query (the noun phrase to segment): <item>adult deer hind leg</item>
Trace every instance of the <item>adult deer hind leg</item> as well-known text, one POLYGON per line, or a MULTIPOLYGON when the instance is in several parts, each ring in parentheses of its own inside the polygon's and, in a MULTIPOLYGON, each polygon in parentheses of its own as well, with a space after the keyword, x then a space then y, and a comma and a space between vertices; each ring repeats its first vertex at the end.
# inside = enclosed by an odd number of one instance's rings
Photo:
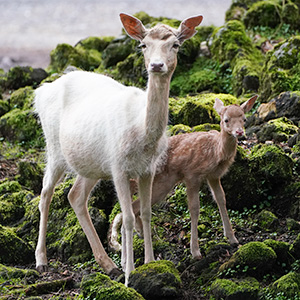
POLYGON ((202 256, 200 252, 198 240, 198 223, 200 212, 199 192, 201 184, 202 183, 195 181, 189 181, 187 182, 186 183, 187 190, 188 208, 190 213, 191 221, 191 229, 190 250, 192 255, 194 259, 200 259, 203 257, 202 256))
POLYGON ((36 261, 36 267, 39 272, 44 272, 48 270, 46 246, 46 240, 47 224, 49 212, 50 205, 56 184, 60 180, 64 173, 64 168, 59 164, 53 162, 56 161, 48 157, 48 162, 43 180, 43 187, 41 192, 41 196, 39 204, 40 217, 40 221, 38 241, 35 253, 36 261))
POLYGON ((95 259, 104 270, 112 278, 114 278, 121 274, 117 267, 107 254, 102 244, 91 220, 88 210, 87 204, 89 195, 98 180, 85 178, 78 175, 74 184, 72 188, 69 193, 68 198, 71 205, 75 212, 81 226, 83 230, 86 235, 93 252, 95 259))
POLYGON ((207 180, 212 192, 214 198, 217 203, 223 224, 224 236, 228 238, 231 245, 235 245, 239 244, 232 229, 231 223, 227 212, 225 194, 220 181, 220 178, 212 178, 214 179, 209 179, 207 180))

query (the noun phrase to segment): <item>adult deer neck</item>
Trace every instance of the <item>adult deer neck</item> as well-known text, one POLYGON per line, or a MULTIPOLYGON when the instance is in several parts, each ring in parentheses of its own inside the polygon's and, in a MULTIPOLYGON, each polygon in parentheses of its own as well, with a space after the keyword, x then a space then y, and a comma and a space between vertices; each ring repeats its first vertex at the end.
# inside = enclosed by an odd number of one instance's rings
POLYGON ((168 113, 169 93, 171 76, 167 75, 149 73, 149 78, 147 92, 147 99, 146 122, 146 133, 148 142, 154 142, 160 139, 160 138, 165 132, 168 120, 168 113))

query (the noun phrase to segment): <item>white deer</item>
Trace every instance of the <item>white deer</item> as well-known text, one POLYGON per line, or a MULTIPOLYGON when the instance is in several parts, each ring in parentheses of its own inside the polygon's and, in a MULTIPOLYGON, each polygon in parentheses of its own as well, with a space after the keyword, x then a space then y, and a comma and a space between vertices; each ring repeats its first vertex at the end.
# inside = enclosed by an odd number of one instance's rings
POLYGON ((125 282, 127 286, 130 272, 134 269, 133 250, 133 231, 135 217, 131 206, 130 178, 138 178, 145 243, 145 263, 154 260, 152 245, 150 224, 151 214, 151 195, 153 178, 156 168, 167 147, 167 139, 165 133, 168 117, 168 101, 170 80, 176 66, 178 49, 181 44, 196 33, 195 27, 201 23, 203 16, 197 16, 185 19, 177 30, 165 25, 160 24, 151 29, 146 29, 138 18, 122 13, 120 17, 126 31, 130 37, 141 42, 146 67, 149 77, 147 90, 143 91, 133 87, 127 87, 106 76, 90 72, 76 71, 63 76, 54 82, 46 84, 36 90, 35 107, 40 118, 46 140, 47 150, 47 163, 39 207, 40 211, 40 224, 39 235, 36 251, 36 266, 39 271, 47 270, 46 239, 46 231, 49 208, 55 185, 68 168, 77 173, 77 179, 68 196, 69 201, 87 237, 96 260, 108 275, 117 276, 120 272, 105 251, 92 223, 87 208, 88 196, 99 179, 113 179, 122 210, 125 230, 127 252, 125 274, 125 282))
MULTIPOLYGON (((200 209, 199 192, 202 183, 206 180, 212 192, 213 196, 218 206, 223 224, 224 234, 229 240, 230 244, 238 244, 227 213, 225 194, 222 187, 220 179, 226 173, 233 162, 236 154, 237 142, 237 137, 244 135, 244 127, 245 117, 244 113, 249 111, 253 106, 258 96, 256 95, 240 106, 236 105, 230 105, 225 107, 222 101, 217 98, 214 105, 214 108, 221 118, 220 126, 221 130, 220 132, 213 130, 206 132, 200 132, 181 134, 169 138, 167 155, 167 159, 165 163, 155 176, 153 183, 151 204, 153 205, 163 200, 176 184, 180 182, 184 182, 186 186, 188 205, 191 217, 191 233, 190 248, 193 258, 198 259, 202 257, 200 251, 198 241, 198 231, 197 229, 200 209)), ((119 213, 114 220, 111 226, 110 239, 111 246, 116 250, 120 250, 121 248, 117 241, 118 231, 121 221, 119 213)), ((138 217, 140 210, 140 203, 139 199, 133 202, 133 210, 136 217, 136 230, 141 231, 142 225, 138 217)), ((134 182, 132 182, 132 191, 134 191, 134 182)), ((123 246, 122 253, 127 251, 123 246)))

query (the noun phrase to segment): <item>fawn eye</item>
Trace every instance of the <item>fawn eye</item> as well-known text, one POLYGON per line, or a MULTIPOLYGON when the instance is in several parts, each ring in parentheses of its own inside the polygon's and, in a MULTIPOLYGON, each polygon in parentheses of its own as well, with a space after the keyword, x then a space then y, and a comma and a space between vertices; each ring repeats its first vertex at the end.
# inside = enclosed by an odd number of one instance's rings
POLYGON ((147 44, 141 43, 138 47, 142 49, 146 49, 147 46, 145 45, 147 44))
POLYGON ((224 122, 227 123, 230 121, 227 119, 225 119, 224 122))

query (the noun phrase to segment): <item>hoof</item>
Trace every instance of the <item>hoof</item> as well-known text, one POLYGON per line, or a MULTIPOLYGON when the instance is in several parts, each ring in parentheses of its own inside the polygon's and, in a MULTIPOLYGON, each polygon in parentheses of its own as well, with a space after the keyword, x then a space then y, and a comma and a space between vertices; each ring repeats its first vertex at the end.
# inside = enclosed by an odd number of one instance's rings
POLYGON ((117 268, 115 268, 111 270, 108 275, 112 280, 117 280, 118 278, 119 277, 124 274, 123 273, 123 272, 117 268))
POLYGON ((46 265, 39 265, 41 266, 37 266, 36 268, 39 273, 49 272, 48 271, 48 266, 46 265))

